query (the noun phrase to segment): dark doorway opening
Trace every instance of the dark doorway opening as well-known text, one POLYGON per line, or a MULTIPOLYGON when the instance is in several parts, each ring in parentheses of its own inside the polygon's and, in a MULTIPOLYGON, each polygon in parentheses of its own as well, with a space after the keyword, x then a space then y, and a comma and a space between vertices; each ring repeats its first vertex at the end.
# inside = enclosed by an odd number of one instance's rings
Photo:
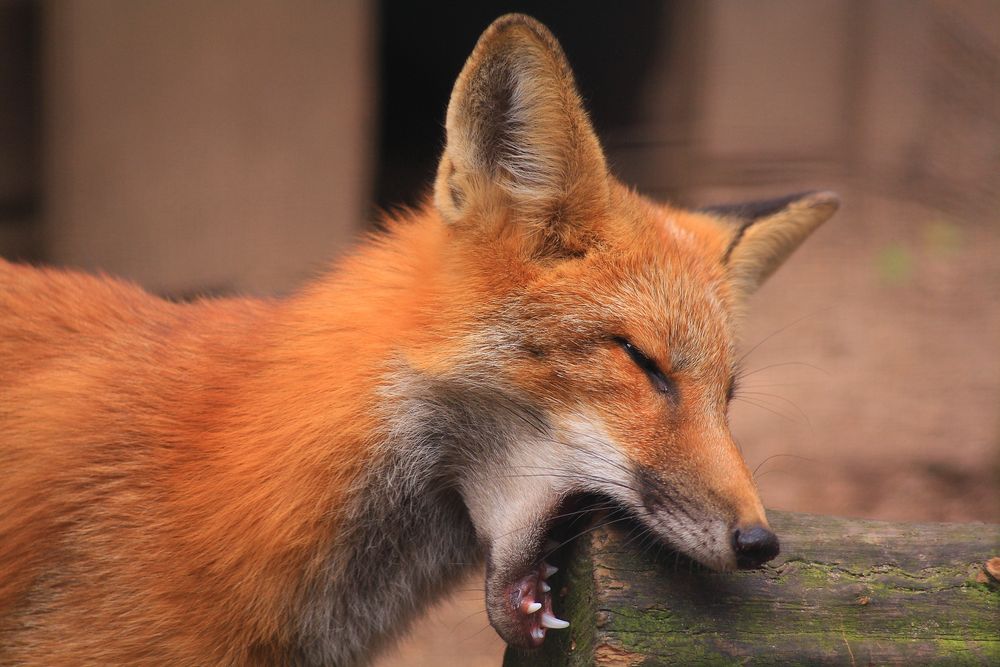
POLYGON ((444 139, 443 121, 452 84, 482 30, 496 17, 514 11, 529 14, 546 24, 559 39, 576 74, 579 87, 600 136, 633 122, 643 81, 654 58, 672 3, 650 0, 615 3, 592 0, 572 2, 475 2, 433 6, 401 0, 383 0, 380 5, 379 55, 380 107, 378 126, 378 153, 374 198, 379 208, 419 204, 428 193, 444 139))

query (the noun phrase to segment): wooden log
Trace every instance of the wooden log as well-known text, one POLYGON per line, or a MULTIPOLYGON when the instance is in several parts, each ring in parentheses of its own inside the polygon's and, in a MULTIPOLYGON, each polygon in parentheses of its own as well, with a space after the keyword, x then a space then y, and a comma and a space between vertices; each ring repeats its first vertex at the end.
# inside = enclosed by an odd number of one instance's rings
POLYGON ((629 530, 612 525, 598 528, 578 540, 556 586, 556 614, 572 622, 568 631, 549 632, 544 647, 532 653, 508 648, 504 663, 506 667, 608 665, 844 665, 895 664, 1000 665, 1000 588, 985 564, 1000 553, 1000 526, 983 524, 909 524, 849 519, 771 511, 768 516, 781 539, 782 555, 759 571, 712 573, 674 555, 644 548, 629 530))

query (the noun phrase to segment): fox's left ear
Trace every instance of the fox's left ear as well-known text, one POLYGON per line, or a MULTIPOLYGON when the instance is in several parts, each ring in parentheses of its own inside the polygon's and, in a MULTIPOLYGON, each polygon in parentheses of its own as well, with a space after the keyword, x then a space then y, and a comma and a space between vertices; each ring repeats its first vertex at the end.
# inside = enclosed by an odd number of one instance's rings
POLYGON ((735 292, 744 298, 756 291, 763 283, 811 233, 834 214, 839 206, 839 198, 834 192, 821 191, 801 193, 767 201, 712 207, 700 209, 733 224, 733 234, 722 259, 735 292))
POLYGON ((580 228, 606 206, 609 195, 608 176, 602 149, 581 102, 572 73, 558 42, 542 24, 527 16, 512 14, 497 19, 482 35, 457 80, 448 107, 446 122, 446 146, 439 166, 434 193, 436 207, 448 223, 474 222, 493 217, 497 211, 509 211, 514 225, 527 226, 531 237, 572 245, 580 240, 580 228))

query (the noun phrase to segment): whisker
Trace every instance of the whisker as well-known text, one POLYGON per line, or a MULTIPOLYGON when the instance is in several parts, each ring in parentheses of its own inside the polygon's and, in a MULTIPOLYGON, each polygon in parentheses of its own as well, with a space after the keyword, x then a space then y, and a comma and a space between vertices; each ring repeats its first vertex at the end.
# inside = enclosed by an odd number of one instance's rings
MULTIPOLYGON (((606 510, 611 510, 616 508, 616 503, 610 502, 604 504, 592 506, 580 510, 559 514, 549 518, 552 522, 561 519, 576 515, 578 516, 597 511, 606 510)), ((533 523, 527 523, 499 536, 500 537, 506 537, 520 531, 525 530, 533 526, 533 523)))
POLYGON ((751 384, 745 385, 744 389, 774 388, 779 387, 795 387, 813 385, 817 384, 818 381, 801 381, 799 382, 775 383, 751 384))
POLYGON ((635 519, 631 514, 630 515, 599 523, 584 530, 563 541, 556 547, 550 550, 541 556, 541 559, 544 560, 560 549, 562 547, 576 539, 595 530, 624 521, 635 519))
POLYGON ((766 475, 776 472, 783 473, 788 473, 789 471, 778 468, 772 468, 761 473, 756 479, 758 480, 762 478, 766 475))
POLYGON ((739 359, 737 363, 744 361, 749 355, 768 341, 781 333, 802 322, 832 308, 830 307, 821 308, 802 316, 790 323, 785 325, 768 335, 743 354, 739 359))
POLYGON ((460 625, 464 623, 470 619, 480 614, 486 613, 487 610, 484 607, 473 612, 463 617, 454 623, 451 628, 453 631, 458 629, 460 625))
POLYGON ((753 470, 752 476, 756 477, 758 470, 765 464, 773 459, 784 457, 801 459, 801 460, 813 463, 818 463, 818 460, 794 454, 778 453, 769 456, 762 460, 753 470))
MULTIPOLYGON (((508 478, 549 478, 566 479, 578 481, 588 481, 600 484, 606 484, 623 488, 639 494, 640 491, 627 483, 587 474, 583 473, 575 473, 550 471, 545 473, 525 474, 518 474, 504 475, 508 478)), ((515 468, 533 469, 540 470, 551 470, 544 467, 520 466, 515 466, 515 468)))
POLYGON ((742 379, 766 370, 786 366, 803 366, 822 373, 827 376, 831 376, 830 372, 822 368, 809 363, 793 361, 791 362, 781 362, 768 365, 754 370, 741 373, 737 378, 742 379))
POLYGON ((653 532, 646 526, 641 524, 637 528, 633 528, 630 532, 631 537, 620 545, 623 550, 630 544, 639 538, 643 539, 653 532))
POLYGON ((743 403, 764 409, 769 409, 773 414, 777 414, 784 420, 799 426, 808 427, 808 422, 804 421, 796 414, 785 409, 784 405, 778 405, 767 399, 757 396, 745 396, 740 398, 743 403))
POLYGON ((764 404, 756 402, 752 399, 744 397, 737 397, 733 399, 766 411, 782 419, 792 423, 801 424, 801 423, 785 414, 764 404))
MULTIPOLYGON (((466 642, 464 641, 469 641, 477 637, 483 632, 491 627, 490 623, 488 623, 473 634, 463 638, 461 641, 466 642)), ((486 612, 485 608, 483 611, 486 612)))
POLYGON ((811 422, 808 416, 794 401, 779 395, 765 392, 747 391, 741 391, 740 393, 742 394, 767 398, 771 398, 782 402, 790 406, 811 426, 811 422))

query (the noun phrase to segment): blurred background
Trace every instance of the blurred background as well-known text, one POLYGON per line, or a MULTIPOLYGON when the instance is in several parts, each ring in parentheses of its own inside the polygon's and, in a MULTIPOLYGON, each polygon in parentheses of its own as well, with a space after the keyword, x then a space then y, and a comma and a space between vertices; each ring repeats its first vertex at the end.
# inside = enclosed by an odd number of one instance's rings
MULTIPOLYGON (((395 205, 418 205, 426 196, 442 144, 443 117, 451 85, 481 30, 501 13, 524 10, 549 25, 564 45, 615 172, 646 195, 690 206, 763 198, 818 187, 838 190, 844 206, 754 299, 743 335, 749 373, 732 424, 768 507, 895 520, 1000 521, 1000 4, 992 0, 709 0, 427 3, 345 0, 89 0, 85 2, 0 0, 0 256, 121 275, 171 299, 236 293, 283 294, 316 273, 395 205)), ((479 576, 434 610, 382 665, 498 664, 502 647, 484 617, 479 576)))

